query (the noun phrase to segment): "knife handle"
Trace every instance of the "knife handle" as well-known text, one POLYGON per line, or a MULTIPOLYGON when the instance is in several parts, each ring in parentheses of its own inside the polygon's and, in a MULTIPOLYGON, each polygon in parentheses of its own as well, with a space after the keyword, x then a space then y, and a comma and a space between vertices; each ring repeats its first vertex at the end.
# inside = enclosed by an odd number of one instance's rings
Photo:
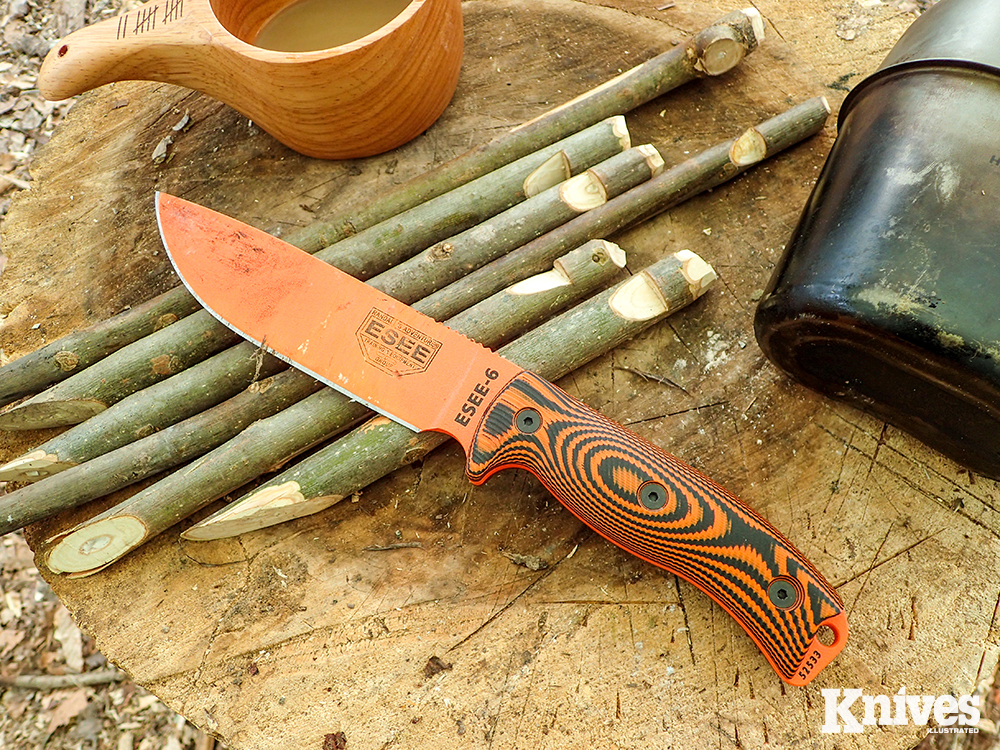
POLYGON ((846 614, 839 595, 805 557, 777 530, 728 491, 688 465, 632 433, 536 375, 523 371, 503 389, 481 420, 468 455, 467 473, 476 485, 503 468, 522 468, 532 472, 567 509, 600 535, 635 556, 687 580, 710 596, 744 628, 781 678, 792 685, 805 685, 842 650, 847 638, 846 614))

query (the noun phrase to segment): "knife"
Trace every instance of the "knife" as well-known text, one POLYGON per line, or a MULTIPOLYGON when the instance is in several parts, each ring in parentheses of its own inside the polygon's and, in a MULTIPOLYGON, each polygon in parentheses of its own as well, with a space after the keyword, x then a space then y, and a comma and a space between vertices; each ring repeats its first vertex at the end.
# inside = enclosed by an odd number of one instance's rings
POLYGON ((204 307, 227 326, 265 350, 414 431, 438 430, 456 439, 466 452, 468 478, 477 485, 502 468, 528 469, 573 514, 604 538, 639 558, 687 580, 717 602, 746 631, 782 680, 795 686, 808 684, 845 646, 848 630, 844 605, 835 590, 792 543, 734 495, 685 463, 618 425, 550 383, 379 291, 273 236, 183 199, 157 192, 156 213, 163 244, 181 280, 204 307))

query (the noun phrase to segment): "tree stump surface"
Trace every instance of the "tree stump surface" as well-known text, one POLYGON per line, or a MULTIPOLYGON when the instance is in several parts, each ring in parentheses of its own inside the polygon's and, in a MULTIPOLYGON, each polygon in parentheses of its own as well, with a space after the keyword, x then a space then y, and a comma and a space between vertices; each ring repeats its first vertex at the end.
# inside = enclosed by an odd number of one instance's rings
MULTIPOLYGON (((164 702, 235 749, 324 747, 324 737, 343 731, 349 748, 561 748, 735 747, 906 748, 928 731, 916 726, 866 727, 862 734, 823 734, 823 688, 862 688, 867 694, 966 694, 993 675, 998 655, 1000 489, 877 419, 794 385, 763 358, 751 332, 754 307, 795 224, 835 136, 834 117, 822 134, 730 183, 617 237, 634 273, 666 253, 690 248, 714 265, 721 278, 702 300, 560 382, 569 392, 711 475, 782 529, 839 590, 848 608, 851 638, 839 657, 806 689, 784 686, 741 628, 697 589, 614 548, 578 523, 527 473, 505 471, 478 489, 464 481, 462 452, 452 443, 321 514, 237 538, 202 544, 178 539, 185 522, 99 575, 75 580, 41 572, 104 653, 164 702), (548 565, 537 571, 514 564, 507 554, 536 556, 548 565), (370 552, 398 542, 419 542, 420 546, 370 552)), ((465 4, 467 48, 459 91, 443 118, 422 137, 395 152, 363 160, 324 163, 294 154, 227 107, 199 94, 167 85, 122 82, 84 96, 37 160, 32 188, 18 197, 5 224, 2 354, 13 358, 167 289, 176 283, 154 225, 153 190, 168 191, 280 234, 416 174, 582 92, 696 32, 738 5, 707 0, 665 8, 637 0, 470 0, 465 4), (168 161, 154 165, 152 150, 169 133, 175 136, 168 161), (186 113, 193 124, 184 132, 171 130, 186 113)), ((836 112, 846 90, 875 68, 913 18, 890 6, 865 8, 854 2, 755 0, 767 23, 767 41, 730 75, 689 85, 628 115, 634 143, 653 142, 671 165, 813 95, 827 95, 836 112)), ((121 494, 36 525, 27 534, 33 546, 115 501, 121 494)), ((42 442, 43 433, 0 433, 0 460, 8 461, 42 442)))

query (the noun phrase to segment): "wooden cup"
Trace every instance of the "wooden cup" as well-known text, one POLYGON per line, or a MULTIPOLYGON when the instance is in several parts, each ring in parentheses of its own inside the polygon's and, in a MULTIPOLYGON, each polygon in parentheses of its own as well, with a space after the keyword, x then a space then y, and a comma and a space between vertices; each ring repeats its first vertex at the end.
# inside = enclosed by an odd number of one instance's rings
POLYGON ((449 103, 457 84, 463 49, 463 32, 460 0, 413 0, 399 15, 379 29, 355 41, 325 50, 292 53, 266 50, 252 44, 263 25, 292 0, 173 0, 152 0, 137 9, 70 34, 55 45, 44 60, 39 77, 39 90, 49 100, 60 100, 117 80, 154 80, 194 88, 232 106, 284 144, 305 155, 327 159, 355 158, 381 153, 408 142, 432 125, 449 103))

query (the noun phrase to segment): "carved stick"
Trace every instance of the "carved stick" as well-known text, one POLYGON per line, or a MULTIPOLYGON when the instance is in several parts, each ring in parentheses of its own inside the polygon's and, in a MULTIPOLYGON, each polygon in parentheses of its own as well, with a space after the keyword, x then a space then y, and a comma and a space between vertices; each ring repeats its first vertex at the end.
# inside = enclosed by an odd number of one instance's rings
POLYGON ((420 177, 392 189, 371 205, 346 211, 342 215, 315 223, 291 235, 290 241, 303 249, 316 249, 336 242, 366 226, 372 225, 490 171, 505 163, 612 115, 628 112, 694 79, 722 74, 737 65, 764 40, 764 25, 759 12, 750 7, 725 15, 690 39, 576 98, 442 165, 420 177))
POLYGON ((524 201, 529 191, 540 193, 630 147, 630 138, 624 117, 616 114, 484 176, 475 179, 337 242, 317 252, 317 257, 360 279, 366 280, 400 263, 437 242, 476 226, 524 201), (553 169, 552 157, 561 151, 564 157, 556 162, 559 168, 553 169))
POLYGON ((376 276, 371 283, 392 297, 409 304, 426 296, 470 272, 577 216, 604 204, 609 200, 662 172, 663 160, 651 145, 643 145, 623 152, 554 187, 524 201, 480 224, 431 246, 418 255, 376 276))

